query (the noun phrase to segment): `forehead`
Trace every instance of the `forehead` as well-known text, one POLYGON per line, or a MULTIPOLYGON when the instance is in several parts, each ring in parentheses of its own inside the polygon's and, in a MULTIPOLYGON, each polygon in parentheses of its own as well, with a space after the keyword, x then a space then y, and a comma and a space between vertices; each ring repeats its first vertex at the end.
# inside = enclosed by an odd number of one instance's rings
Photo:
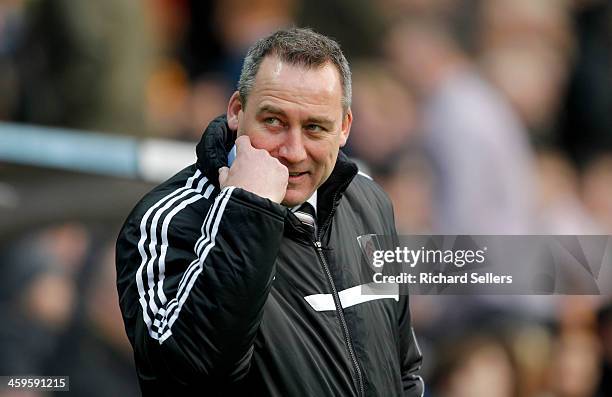
POLYGON ((285 62, 275 56, 266 56, 262 62, 257 73, 254 84, 247 103, 252 102, 257 105, 263 102, 270 101, 280 105, 303 107, 312 106, 319 108, 328 108, 329 112, 342 111, 342 91, 339 73, 335 66, 329 62, 317 67, 306 67, 285 62))

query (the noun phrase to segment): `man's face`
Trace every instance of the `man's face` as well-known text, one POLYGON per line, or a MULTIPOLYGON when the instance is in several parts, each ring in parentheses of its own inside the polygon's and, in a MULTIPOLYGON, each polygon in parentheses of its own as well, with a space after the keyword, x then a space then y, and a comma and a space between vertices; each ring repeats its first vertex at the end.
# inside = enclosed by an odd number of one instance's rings
POLYGON ((264 149, 289 169, 289 177, 287 189, 283 204, 290 207, 305 202, 319 186, 325 182, 333 170, 339 149, 345 144, 349 134, 352 118, 350 110, 343 116, 341 99, 342 93, 339 73, 333 64, 328 63, 318 68, 305 68, 288 64, 273 56, 267 56, 262 62, 256 77, 254 86, 248 96, 246 107, 241 103, 237 91, 230 100, 227 114, 229 127, 237 131, 238 136, 248 135, 254 148, 264 149))

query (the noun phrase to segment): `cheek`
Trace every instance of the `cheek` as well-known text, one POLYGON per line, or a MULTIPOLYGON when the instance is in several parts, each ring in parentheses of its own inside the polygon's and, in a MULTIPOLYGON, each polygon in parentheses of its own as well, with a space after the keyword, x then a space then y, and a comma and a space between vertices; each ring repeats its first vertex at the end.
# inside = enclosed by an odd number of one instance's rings
POLYGON ((270 153, 275 158, 278 151, 279 143, 275 137, 265 132, 258 131, 254 131, 248 134, 251 141, 252 146, 257 149, 263 149, 270 153))
POLYGON ((332 167, 333 168, 338 151, 338 148, 335 143, 328 142, 323 145, 315 145, 310 151, 310 156, 316 164, 325 168, 329 173, 332 167))

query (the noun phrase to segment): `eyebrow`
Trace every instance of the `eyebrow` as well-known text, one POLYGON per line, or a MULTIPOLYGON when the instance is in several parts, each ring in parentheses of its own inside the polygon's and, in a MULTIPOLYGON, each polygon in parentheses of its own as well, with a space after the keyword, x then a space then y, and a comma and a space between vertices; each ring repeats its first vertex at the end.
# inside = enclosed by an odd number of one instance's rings
POLYGON ((264 105, 258 109, 257 114, 258 115, 260 115, 264 113, 270 113, 284 116, 286 114, 285 113, 282 109, 275 107, 271 105, 264 105))
MULTIPOLYGON (((269 113, 282 116, 286 116, 286 113, 281 109, 272 105, 266 104, 260 107, 257 111, 258 116, 265 113, 269 113)), ((324 117, 311 116, 307 118, 304 122, 304 124, 320 124, 325 126, 330 127, 334 125, 334 123, 331 119, 324 117)))

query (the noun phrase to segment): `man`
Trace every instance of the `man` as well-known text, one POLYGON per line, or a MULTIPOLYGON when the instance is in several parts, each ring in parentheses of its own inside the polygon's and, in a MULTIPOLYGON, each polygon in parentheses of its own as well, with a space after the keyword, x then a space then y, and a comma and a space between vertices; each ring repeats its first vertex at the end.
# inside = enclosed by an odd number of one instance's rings
POLYGON ((383 192, 338 150, 348 139, 352 119, 350 69, 337 43, 308 29, 281 30, 257 42, 247 53, 237 90, 229 100, 227 115, 211 122, 197 147, 198 161, 146 195, 128 217, 116 244, 119 298, 128 336, 134 348, 139 382, 144 395, 360 396, 422 396, 422 381, 415 373, 422 360, 411 327, 407 296, 360 296, 359 265, 363 261, 356 237, 367 233, 395 235, 391 204, 383 192))
POLYGON ((389 54, 401 79, 417 93, 421 101, 421 126, 424 149, 430 159, 435 176, 432 217, 432 231, 441 234, 515 234, 530 233, 534 217, 533 177, 536 173, 526 132, 505 101, 479 74, 457 42, 457 34, 452 34, 448 27, 451 23, 437 17, 423 17, 398 23, 391 31, 387 41, 389 54))

